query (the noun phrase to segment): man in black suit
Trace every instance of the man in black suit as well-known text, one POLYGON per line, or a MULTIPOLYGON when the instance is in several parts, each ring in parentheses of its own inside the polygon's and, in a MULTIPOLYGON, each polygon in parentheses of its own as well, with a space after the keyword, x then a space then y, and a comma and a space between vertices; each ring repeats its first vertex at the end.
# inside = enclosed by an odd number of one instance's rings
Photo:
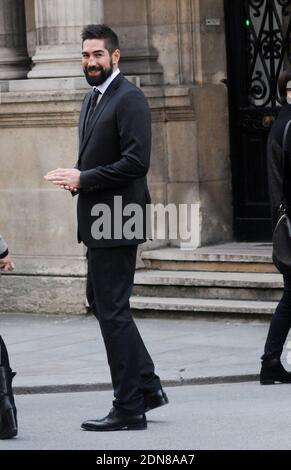
POLYGON ((78 194, 78 240, 84 242, 88 249, 87 299, 99 322, 105 345, 111 374, 114 394, 113 408, 104 419, 84 421, 82 429, 96 431, 131 429, 143 429, 147 427, 145 412, 168 403, 168 399, 154 370, 154 364, 144 344, 130 313, 129 300, 132 291, 136 260, 137 246, 146 240, 146 205, 150 200, 146 177, 149 168, 151 145, 151 123, 150 110, 143 93, 126 79, 119 71, 120 48, 117 35, 106 25, 88 25, 83 30, 82 64, 87 81, 94 88, 85 96, 80 117, 80 145, 78 162, 74 169, 59 169, 49 172, 44 178, 65 189, 78 194), (130 212, 135 208, 136 212, 133 223, 130 212))

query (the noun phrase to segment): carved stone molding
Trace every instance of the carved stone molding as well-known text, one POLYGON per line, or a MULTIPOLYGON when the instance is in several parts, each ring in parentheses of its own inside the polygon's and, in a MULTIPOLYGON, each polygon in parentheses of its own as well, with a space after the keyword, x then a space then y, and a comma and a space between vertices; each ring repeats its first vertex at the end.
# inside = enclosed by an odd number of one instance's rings
MULTIPOLYGON (((55 91, 53 92, 44 92, 2 93, 2 101, 0 109, 0 128, 10 128, 21 127, 25 128, 52 127, 74 127, 78 126, 80 108, 84 95, 87 91, 67 91, 59 92, 55 91)), ((184 121, 192 121, 196 119, 191 92, 192 88, 186 87, 144 87, 143 90, 151 108, 153 122, 184 121)))

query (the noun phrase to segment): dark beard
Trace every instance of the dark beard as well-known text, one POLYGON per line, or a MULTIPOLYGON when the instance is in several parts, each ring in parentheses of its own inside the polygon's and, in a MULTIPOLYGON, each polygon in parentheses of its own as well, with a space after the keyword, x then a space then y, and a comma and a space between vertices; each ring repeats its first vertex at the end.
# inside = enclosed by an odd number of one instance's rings
POLYGON ((87 81, 90 86, 96 86, 100 85, 105 82, 108 77, 113 73, 113 65, 112 60, 110 63, 110 67, 105 69, 106 68, 93 67, 83 68, 84 73, 87 81), (100 75, 97 77, 90 77, 87 73, 91 71, 100 71, 100 75))

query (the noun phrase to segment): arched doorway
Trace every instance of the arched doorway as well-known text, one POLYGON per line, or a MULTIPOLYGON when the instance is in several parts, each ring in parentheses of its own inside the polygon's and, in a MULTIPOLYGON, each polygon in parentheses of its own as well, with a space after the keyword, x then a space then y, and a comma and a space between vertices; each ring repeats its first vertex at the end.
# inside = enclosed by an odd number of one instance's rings
POLYGON ((277 89, 277 82, 280 71, 288 66, 290 61, 291 4, 291 0, 225 0, 225 14, 228 68, 228 78, 230 121, 230 140, 233 182, 234 218, 234 237, 240 241, 262 241, 271 239, 271 230, 267 180, 266 159, 266 143, 269 129, 278 112, 280 104, 277 89))

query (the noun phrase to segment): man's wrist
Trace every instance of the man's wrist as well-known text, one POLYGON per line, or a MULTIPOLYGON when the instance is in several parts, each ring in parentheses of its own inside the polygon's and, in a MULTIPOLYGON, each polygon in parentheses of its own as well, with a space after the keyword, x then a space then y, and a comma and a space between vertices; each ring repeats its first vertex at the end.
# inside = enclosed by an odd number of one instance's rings
POLYGON ((88 189, 93 186, 97 189, 97 185, 94 184, 96 179, 96 169, 92 168, 94 169, 85 170, 80 172, 80 184, 79 188, 82 189, 88 189))

